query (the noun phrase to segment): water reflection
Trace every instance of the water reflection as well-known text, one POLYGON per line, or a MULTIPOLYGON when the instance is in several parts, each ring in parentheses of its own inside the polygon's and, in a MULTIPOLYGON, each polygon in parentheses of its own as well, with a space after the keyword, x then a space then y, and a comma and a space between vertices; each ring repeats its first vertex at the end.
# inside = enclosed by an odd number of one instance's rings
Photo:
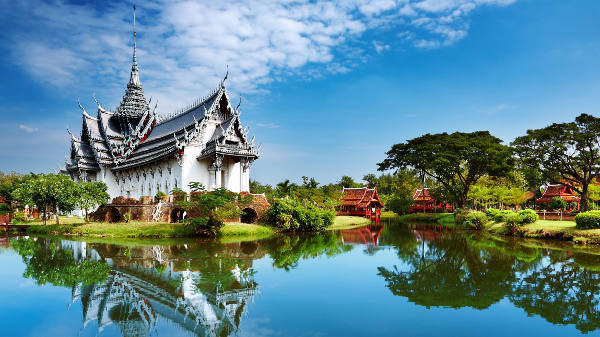
MULTIPOLYGON (((322 275, 306 275, 306 269, 298 268, 305 261, 319 259, 318 263, 336 267, 343 273, 344 259, 329 259, 342 255, 353 257, 381 280, 393 295, 405 298, 414 305, 426 307, 487 309, 504 299, 531 315, 536 315, 554 324, 573 325, 583 333, 600 329, 600 257, 580 248, 551 246, 546 243, 501 238, 429 225, 408 225, 385 221, 350 230, 301 235, 281 235, 265 240, 229 243, 186 240, 162 244, 130 243, 122 245, 41 238, 10 238, 10 247, 22 257, 25 268, 24 276, 33 280, 39 285, 49 284, 72 289, 72 302, 82 308, 81 332, 98 333, 115 326, 123 336, 144 336, 158 333, 160 322, 166 322, 188 333, 204 336, 226 336, 240 333, 242 322, 251 314, 254 303, 260 301, 259 293, 273 291, 259 287, 260 275, 255 266, 257 260, 270 262, 274 270, 299 277, 318 279, 322 275)), ((311 315, 299 306, 297 316, 311 315)), ((289 296, 292 306, 295 297, 290 292, 289 296)), ((330 289, 314 289, 316 294, 330 289)))
POLYGON ((407 227, 388 226, 395 231, 411 230, 415 236, 389 235, 387 231, 382 232, 382 240, 395 247, 402 263, 389 267, 378 267, 379 275, 385 279, 386 285, 394 295, 405 297, 411 302, 426 307, 446 307, 455 308, 470 307, 478 309, 485 309, 505 298, 531 315, 538 315, 555 324, 574 324, 578 330, 584 333, 600 329, 600 256, 586 253, 572 253, 570 249, 556 249, 542 248, 543 243, 506 238, 499 238, 479 233, 452 231, 429 225, 407 227))

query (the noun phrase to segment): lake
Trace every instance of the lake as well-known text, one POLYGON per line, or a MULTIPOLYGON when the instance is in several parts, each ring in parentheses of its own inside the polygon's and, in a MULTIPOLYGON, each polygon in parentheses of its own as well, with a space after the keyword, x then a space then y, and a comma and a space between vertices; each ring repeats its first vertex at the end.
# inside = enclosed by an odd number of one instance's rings
POLYGON ((414 336, 557 336, 600 335, 600 253, 600 249, 576 247, 543 241, 521 240, 442 228, 431 225, 407 225, 384 219, 380 224, 349 230, 303 235, 278 235, 269 239, 225 242, 196 239, 162 240, 61 239, 46 237, 3 237, 0 250, 0 318, 3 336, 367 336, 391 335, 414 336))

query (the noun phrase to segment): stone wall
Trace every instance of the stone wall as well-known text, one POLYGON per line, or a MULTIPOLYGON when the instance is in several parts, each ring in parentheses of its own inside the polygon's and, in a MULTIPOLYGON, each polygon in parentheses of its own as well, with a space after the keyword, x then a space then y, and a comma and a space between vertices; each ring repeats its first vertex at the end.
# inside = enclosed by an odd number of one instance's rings
MULTIPOLYGON (((90 219, 99 222, 122 222, 124 214, 129 213, 131 216, 130 220, 150 222, 153 221, 153 213, 157 206, 152 197, 148 196, 144 196, 137 199, 120 196, 113 199, 111 203, 100 207, 94 212, 89 215, 90 219)), ((231 221, 253 223, 257 221, 264 213, 268 209, 269 204, 264 194, 250 194, 246 192, 241 194, 245 196, 253 196, 252 202, 243 208, 244 214, 239 218, 228 220, 231 221)), ((176 222, 182 219, 183 215, 183 210, 177 207, 173 201, 173 196, 168 195, 162 200, 160 211, 160 218, 158 222, 176 222)), ((197 212, 191 210, 185 217, 190 217, 198 216, 197 212)))

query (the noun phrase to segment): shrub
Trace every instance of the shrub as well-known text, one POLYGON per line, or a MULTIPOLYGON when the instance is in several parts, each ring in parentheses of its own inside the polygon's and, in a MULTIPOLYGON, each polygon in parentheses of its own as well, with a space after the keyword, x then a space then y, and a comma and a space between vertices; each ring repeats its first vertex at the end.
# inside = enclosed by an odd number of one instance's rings
POLYGON ((509 215, 506 216, 505 222, 504 226, 510 233, 514 235, 521 232, 520 226, 521 227, 523 223, 523 219, 520 215, 513 212, 513 214, 509 215))
POLYGON ((283 231, 296 231, 300 232, 317 231, 323 230, 332 225, 335 217, 335 211, 327 209, 323 209, 310 205, 304 205, 299 201, 292 199, 277 199, 264 214, 264 220, 269 224, 275 226, 283 231))
POLYGON ((486 224, 490 221, 489 220, 485 213, 479 212, 473 212, 466 215, 464 221, 464 225, 468 228, 478 230, 484 229, 486 224))
POLYGON ((525 209, 520 211, 519 210, 518 214, 521 219, 521 224, 529 224, 537 222, 539 220, 539 216, 534 210, 530 209, 525 209))
POLYGON ((159 190, 156 194, 155 197, 155 201, 158 202, 160 201, 166 196, 165 192, 159 190))
POLYGON ((182 227, 179 234, 185 236, 217 236, 221 228, 224 224, 220 221, 216 219, 208 217, 197 217, 193 218, 189 218, 184 220, 182 227))
POLYGON ((454 213, 455 217, 455 223, 458 224, 464 224, 465 218, 468 213, 469 215, 469 211, 464 209, 457 208, 454 213))
POLYGON ((485 213, 487 217, 491 220, 494 220, 495 216, 500 213, 500 210, 495 208, 488 208, 485 213))
POLYGON ((568 203, 563 199, 560 197, 554 197, 550 202, 548 205, 549 209, 552 210, 565 209, 568 207, 568 203))
POLYGON ((581 212, 575 216, 576 228, 581 229, 585 229, 600 228, 600 211, 589 211, 585 212, 581 212))
POLYGON ((0 215, 4 215, 12 212, 13 211, 10 205, 2 203, 0 203, 0 215))
POLYGON ((122 219, 123 217, 123 219, 127 224, 131 219, 131 215, 128 211, 127 213, 123 214, 122 219))
POLYGON ((22 222, 28 221, 27 220, 27 218, 24 212, 17 211, 13 213, 12 218, 13 216, 13 221, 22 222))
POLYGON ((517 214, 510 210, 503 210, 494 216, 494 221, 497 222, 505 222, 509 216, 511 216, 517 214))

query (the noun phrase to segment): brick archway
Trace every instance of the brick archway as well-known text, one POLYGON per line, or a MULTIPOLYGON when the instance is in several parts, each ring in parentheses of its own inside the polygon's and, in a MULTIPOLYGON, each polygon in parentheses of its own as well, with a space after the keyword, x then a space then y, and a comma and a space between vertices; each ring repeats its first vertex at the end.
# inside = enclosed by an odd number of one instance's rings
POLYGON ((242 210, 243 214, 241 216, 241 222, 250 224, 256 222, 258 218, 258 212, 252 208, 251 207, 247 207, 242 210))

